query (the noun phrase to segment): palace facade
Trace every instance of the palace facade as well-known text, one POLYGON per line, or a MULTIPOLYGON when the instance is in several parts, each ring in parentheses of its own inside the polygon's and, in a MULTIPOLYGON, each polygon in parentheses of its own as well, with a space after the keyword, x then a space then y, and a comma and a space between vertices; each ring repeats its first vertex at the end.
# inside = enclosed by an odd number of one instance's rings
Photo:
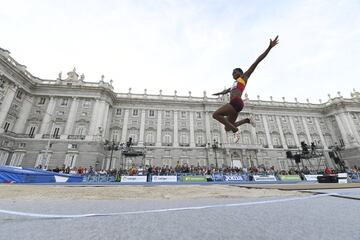
POLYGON ((286 170, 295 166, 295 160, 287 158, 286 152, 290 151, 294 154, 301 149, 301 142, 315 143, 318 157, 303 160, 301 163, 311 168, 336 167, 330 153, 335 145, 341 146, 341 157, 348 166, 360 165, 360 93, 353 90, 350 98, 344 98, 339 92, 337 97, 329 97, 327 102, 315 104, 298 102, 278 101, 251 100, 245 95, 245 107, 238 118, 243 118, 253 114, 258 127, 253 128, 248 124, 240 126, 241 138, 235 145, 232 134, 226 133, 223 127, 212 118, 212 113, 221 105, 228 101, 228 96, 213 98, 204 93, 203 97, 187 96, 178 96, 176 92, 172 95, 156 94, 148 94, 145 89, 143 94, 132 93, 130 88, 127 93, 116 93, 111 82, 105 82, 103 76, 99 82, 86 82, 83 74, 79 76, 75 69, 63 77, 60 73, 57 79, 41 79, 28 72, 25 66, 15 61, 7 50, 0 48, 0 164, 25 167, 46 166, 51 169, 57 166, 84 167, 94 166, 98 169, 121 168, 132 164, 157 166, 183 164, 206 166, 236 166, 240 167, 263 166, 286 170), (144 154, 141 156, 126 157, 121 150, 130 137, 133 149, 144 154))

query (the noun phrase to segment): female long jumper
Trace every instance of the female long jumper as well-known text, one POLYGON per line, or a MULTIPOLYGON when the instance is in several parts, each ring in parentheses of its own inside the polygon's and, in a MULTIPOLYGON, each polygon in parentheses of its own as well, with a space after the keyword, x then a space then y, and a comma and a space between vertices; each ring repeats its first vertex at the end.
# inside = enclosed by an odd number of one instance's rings
MULTIPOLYGON (((215 119, 224 125, 227 132, 231 130, 234 134, 238 132, 238 126, 246 123, 250 123, 255 128, 255 122, 252 117, 243 119, 237 122, 235 122, 238 116, 239 112, 243 109, 244 105, 243 101, 241 97, 249 78, 259 63, 265 58, 272 48, 278 44, 278 35, 274 40, 270 39, 270 43, 267 49, 262 53, 244 74, 241 68, 234 68, 232 75, 234 80, 235 80, 232 87, 212 95, 221 95, 226 94, 230 92, 230 102, 222 106, 217 110, 213 114, 213 118, 215 119)), ((236 135, 237 141, 239 138, 239 134, 236 135)))

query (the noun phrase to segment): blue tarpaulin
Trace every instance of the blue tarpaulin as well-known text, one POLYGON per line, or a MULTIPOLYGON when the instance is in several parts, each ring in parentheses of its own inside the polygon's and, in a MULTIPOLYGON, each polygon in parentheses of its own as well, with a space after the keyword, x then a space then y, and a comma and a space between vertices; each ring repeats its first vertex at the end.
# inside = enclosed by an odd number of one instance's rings
POLYGON ((71 175, 69 174, 63 174, 37 169, 6 166, 0 166, 0 183, 35 183, 68 182, 82 182, 82 176, 71 175))

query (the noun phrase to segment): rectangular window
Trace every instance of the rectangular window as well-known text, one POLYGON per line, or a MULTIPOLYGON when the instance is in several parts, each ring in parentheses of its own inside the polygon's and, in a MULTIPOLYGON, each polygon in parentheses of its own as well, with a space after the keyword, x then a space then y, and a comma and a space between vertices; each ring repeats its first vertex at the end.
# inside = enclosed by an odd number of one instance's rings
POLYGON ((34 136, 34 134, 36 127, 35 126, 31 126, 29 132, 29 136, 32 136, 30 137, 34 136))
POLYGON ((84 100, 83 103, 83 108, 89 108, 90 106, 90 100, 84 100))
POLYGON ((286 123, 287 121, 286 117, 284 116, 282 116, 282 122, 286 123))
POLYGON ((154 110, 149 110, 149 117, 154 117, 154 110))
POLYGON ((196 139, 196 143, 200 145, 203 144, 204 140, 203 142, 203 136, 199 135, 198 135, 196 139))
POLYGON ((171 136, 169 135, 165 135, 164 138, 164 143, 169 144, 171 143, 171 136))
POLYGON ((63 98, 61 102, 61 106, 67 106, 68 102, 68 99, 67 98, 63 98))
POLYGON ((61 116, 65 114, 65 112, 63 111, 58 111, 57 114, 59 116, 61 116))
POLYGON ((196 117, 197 119, 201 119, 202 117, 202 113, 200 112, 196 112, 196 117))
POLYGON ((186 113, 187 112, 183 111, 181 113, 181 118, 184 119, 186 118, 186 113))
POLYGON ((7 132, 9 128, 10 124, 9 122, 6 122, 4 126, 5 133, 6 132, 7 132))
POLYGON ((120 108, 116 109, 116 115, 121 115, 122 109, 118 109, 120 108))
POLYGON ((23 92, 19 90, 17 93, 16 97, 19 99, 23 98, 22 97, 23 92))
POLYGON ((79 126, 76 131, 76 135, 85 135, 85 130, 86 130, 85 126, 79 126))
POLYGON ((138 109, 133 109, 133 116, 138 116, 138 109))
POLYGON ((274 120, 273 116, 268 116, 269 121, 271 122, 275 121, 274 120))
POLYGON ((53 136, 54 138, 58 136, 59 136, 59 134, 60 128, 58 127, 57 126, 54 130, 53 136))
POLYGON ((46 101, 46 98, 45 97, 41 97, 39 101, 38 105, 44 105, 46 101))
POLYGON ((312 123, 312 119, 309 117, 307 117, 307 121, 308 123, 312 123))
POLYGON ((170 111, 165 111, 165 117, 168 117, 166 118, 170 117, 170 111))

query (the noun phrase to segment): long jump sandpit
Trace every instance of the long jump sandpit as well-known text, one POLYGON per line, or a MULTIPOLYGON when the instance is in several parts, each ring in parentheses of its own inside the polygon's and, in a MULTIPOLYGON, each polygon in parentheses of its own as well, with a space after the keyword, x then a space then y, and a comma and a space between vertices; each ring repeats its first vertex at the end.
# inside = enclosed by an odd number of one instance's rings
POLYGON ((360 183, 336 184, 323 184, 232 184, 226 185, 222 184, 196 185, 117 185, 39 185, 26 185, 6 184, 0 185, 0 199, 17 200, 46 200, 50 199, 65 200, 117 200, 140 199, 193 199, 216 198, 250 198, 299 196, 309 194, 302 190, 333 189, 360 188, 360 183))

